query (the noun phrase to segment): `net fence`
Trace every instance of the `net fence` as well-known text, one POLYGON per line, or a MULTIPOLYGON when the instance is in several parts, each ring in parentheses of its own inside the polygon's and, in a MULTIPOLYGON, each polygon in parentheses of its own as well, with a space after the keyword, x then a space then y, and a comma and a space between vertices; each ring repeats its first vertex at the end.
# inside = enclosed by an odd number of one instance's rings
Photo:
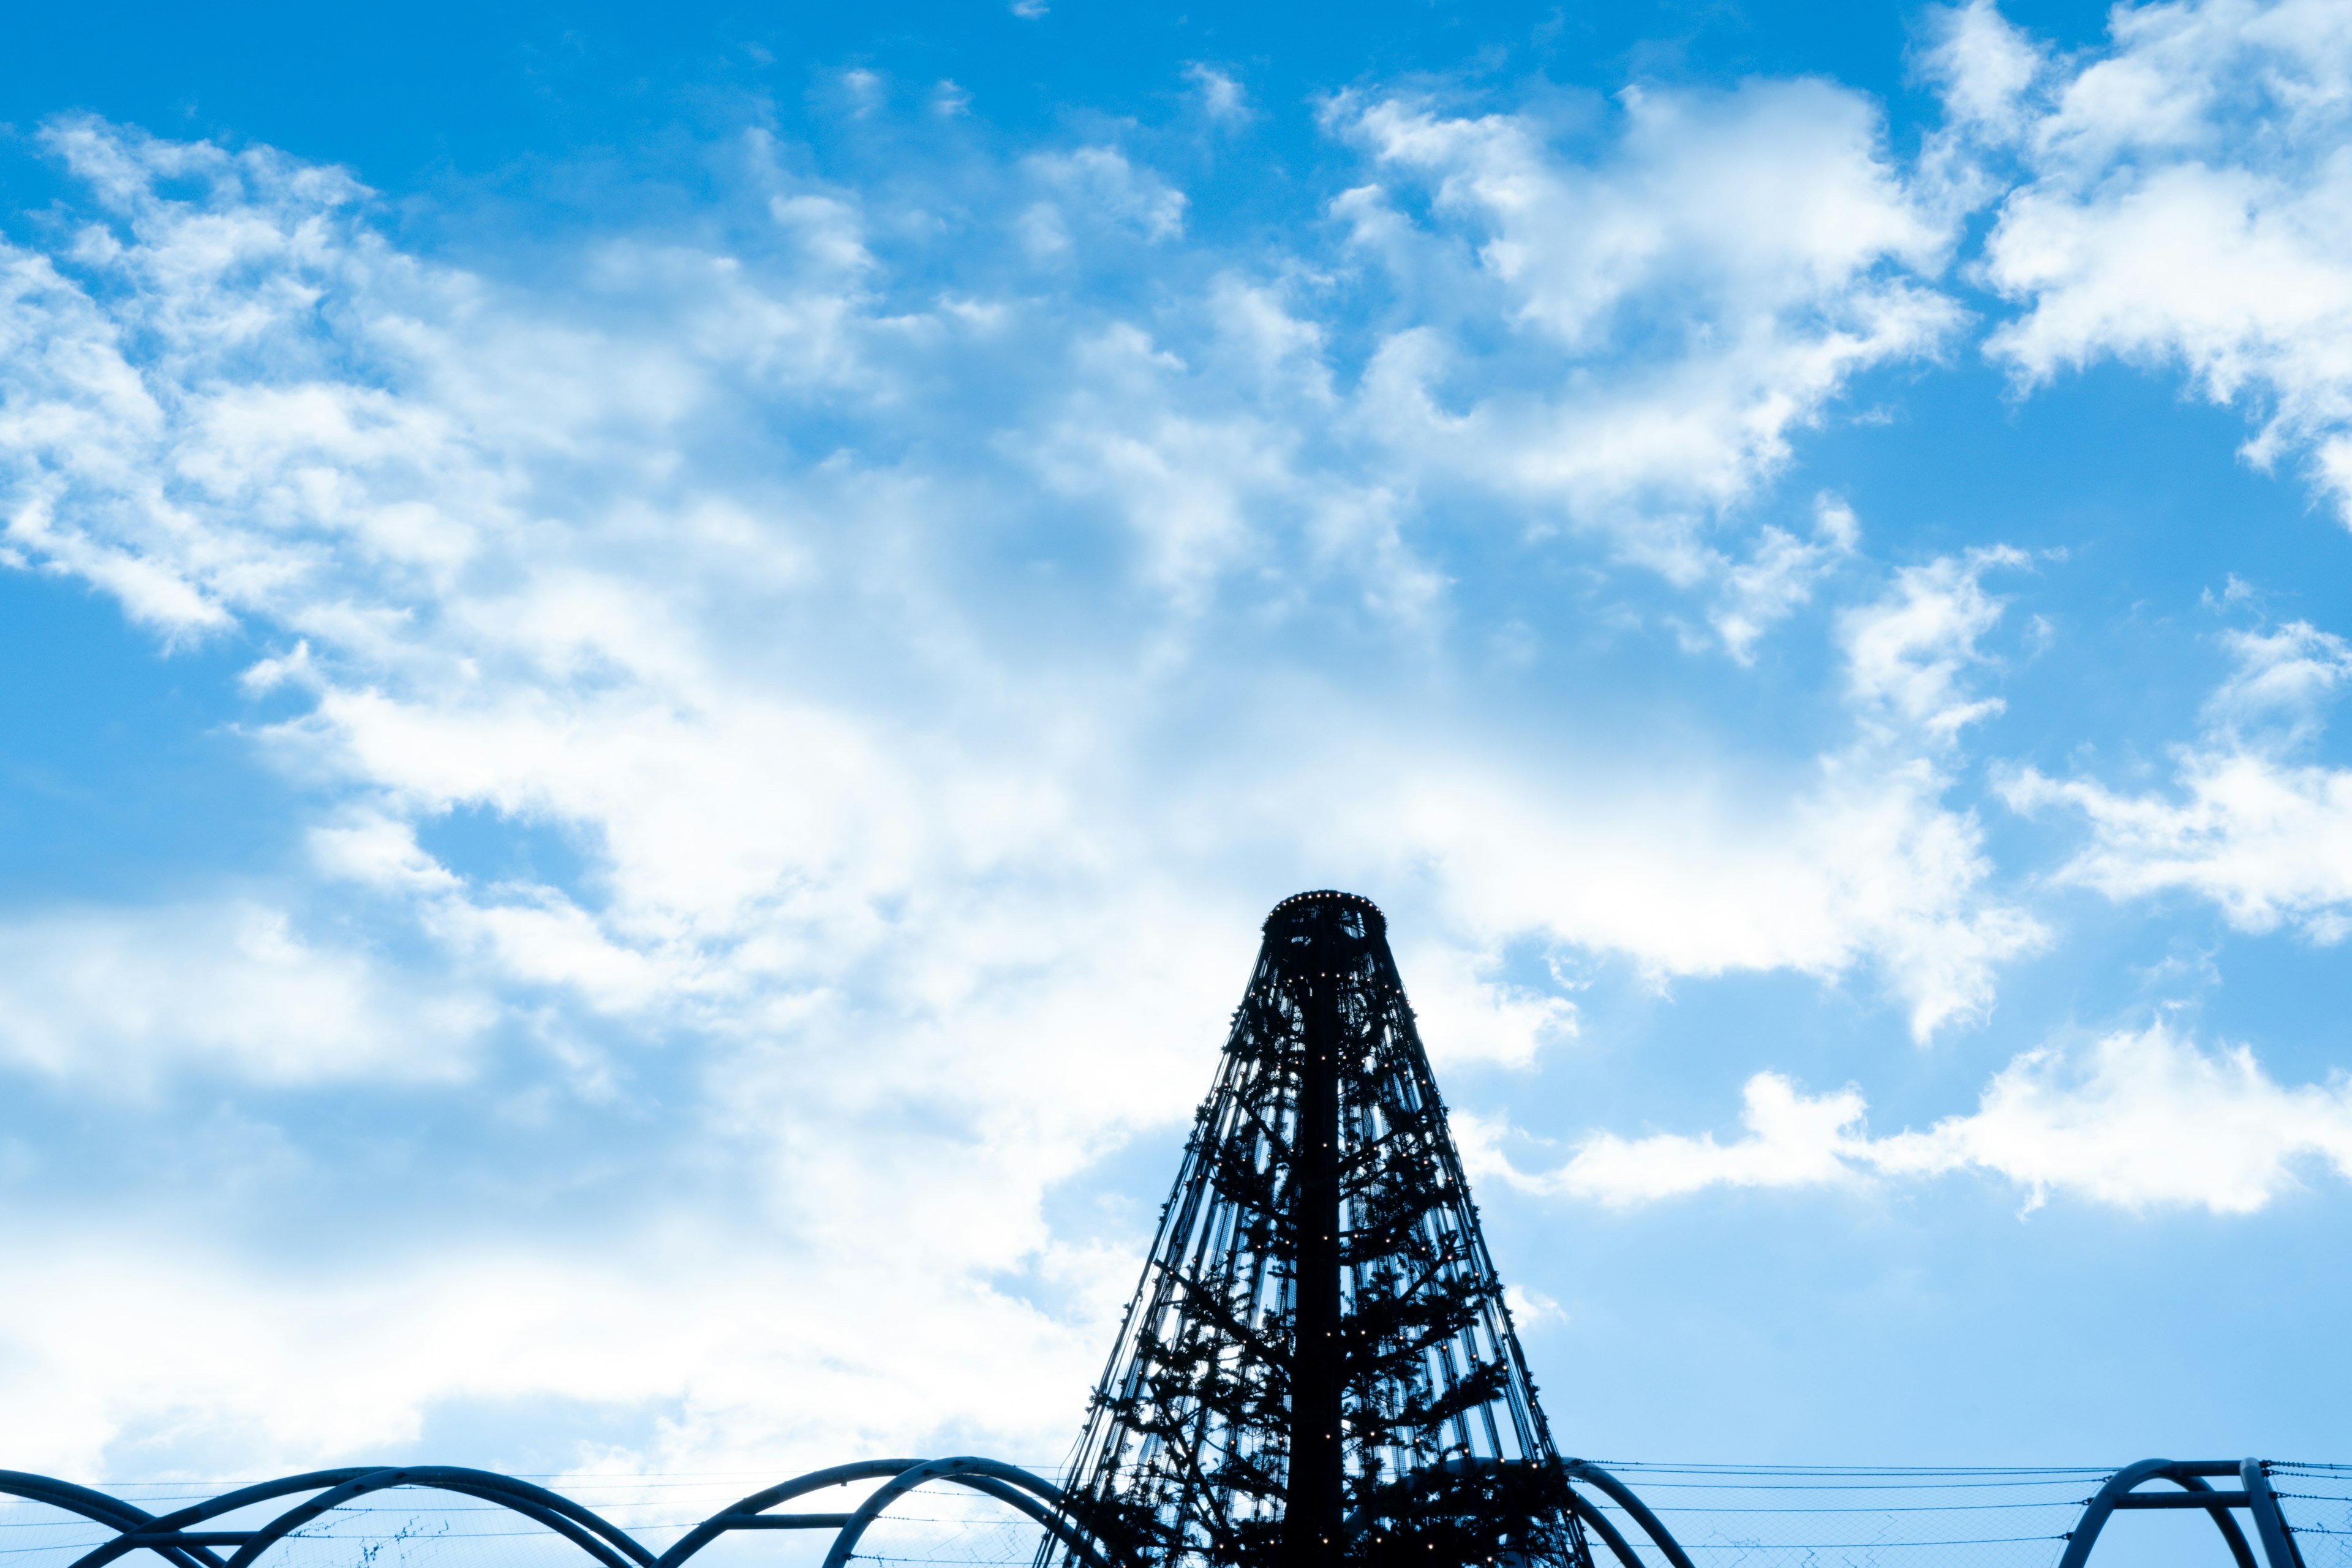
MULTIPOLYGON (((1699 1568, 2054 1568, 2084 1507, 2115 1467, 1991 1468, 1769 1467, 1600 1459, 1654 1513, 1699 1568)), ((366 1494, 307 1522, 268 1550, 265 1568, 588 1568, 573 1544, 506 1507, 447 1493, 404 1488, 366 1494)), ((932 1484, 899 1500, 875 1521, 856 1547, 859 1564, 1027 1564, 1037 1555, 1042 1527, 996 1500, 951 1486, 932 1484)), ((775 1479, 761 1473, 639 1478, 528 1477, 592 1509, 657 1554, 713 1513, 775 1479)), ((2269 1474, 2305 1568, 2352 1568, 2352 1466, 2274 1461, 2269 1474)), ((2228 1550, 2200 1513, 2169 1510, 2115 1516, 2094 1561, 2118 1568, 2229 1568, 2228 1550)), ((0 1568, 64 1568, 113 1537, 112 1529, 45 1504, 0 1498, 0 1568)), ((729 1532, 700 1551, 693 1568, 818 1568, 835 1537, 831 1528, 729 1532)), ((100 1489, 157 1516, 223 1494, 242 1483, 198 1481, 105 1485, 100 1489)), ((1672 1568, 1626 1510, 1594 1489, 1585 1491, 1648 1568, 1672 1568)), ((799 1496, 778 1511, 836 1514, 851 1511, 876 1483, 863 1482, 799 1496)), ((222 1533, 256 1530, 301 1500, 289 1495, 191 1527, 222 1533)))
MULTIPOLYGON (((2112 1467, 2007 1469, 1950 1469, 1760 1467, 1602 1460, 1601 1464, 1635 1492, 1701 1568, 2053 1568, 2084 1503, 2112 1472, 2112 1467)), ((1650 1568, 1668 1568, 1664 1558, 1622 1507, 1595 1494, 1595 1501, 1650 1568)))
POLYGON ((2303 1462, 2273 1462, 2269 1467, 2271 1482, 2306 1568, 2352 1568, 2352 1466, 2303 1462))

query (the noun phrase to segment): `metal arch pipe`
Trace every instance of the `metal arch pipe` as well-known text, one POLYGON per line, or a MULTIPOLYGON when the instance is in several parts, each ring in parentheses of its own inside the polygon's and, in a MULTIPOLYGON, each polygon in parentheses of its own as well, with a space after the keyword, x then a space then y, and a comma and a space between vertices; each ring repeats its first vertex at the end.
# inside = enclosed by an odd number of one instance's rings
MULTIPOLYGON (((912 1465, 868 1496, 837 1533, 821 1568, 845 1568, 864 1531, 894 1502, 925 1482, 935 1479, 970 1482, 963 1478, 979 1477, 1003 1482, 1047 1500, 1058 1510, 1066 1496, 1062 1489, 1019 1468, 976 1457, 960 1456, 912 1465)), ((1113 1568, 1087 1535, 1073 1528, 1057 1511, 1047 1510, 1030 1513, 1094 1568, 1113 1568)))
MULTIPOLYGON (((2215 1524, 2231 1552, 2236 1568, 2257 1568, 2250 1544, 2231 1512, 2229 1504, 2216 1501, 2206 1505, 2205 1510, 2215 1524)), ((2211 1493, 2215 1490, 2200 1477, 2191 1474, 2167 1477, 2192 1496, 2200 1492, 2211 1493)))
MULTIPOLYGON (((71 1512, 117 1531, 117 1541, 129 1534, 156 1532, 156 1518, 122 1499, 56 1479, 20 1472, 0 1470, 0 1495, 14 1496, 71 1512)), ((219 1568, 220 1559, 204 1546, 156 1544, 152 1548, 180 1568, 219 1568)))
POLYGON ((1573 1488, 1566 1488, 1570 1509, 1601 1538, 1625 1568, 1646 1568, 1633 1549, 1598 1507, 1573 1488))
POLYGON ((732 1520, 759 1515, 775 1505, 812 1491, 861 1480, 898 1475, 924 1462, 914 1458, 893 1458, 854 1462, 809 1472, 749 1495, 707 1519, 659 1556, 653 1568, 675 1568, 723 1533, 739 1527, 732 1520))
MULTIPOLYGON (((2115 1510, 2118 1500, 2149 1479, 2168 1479, 2190 1490, 2200 1489, 2201 1477, 2237 1474, 2238 1465, 2222 1461, 2176 1461, 2152 1458, 2118 1468, 2087 1501, 2056 1568, 2084 1568, 2097 1537, 2115 1510)), ((2216 1518, 2242 1568, 2254 1568, 2242 1532, 2227 1515, 2227 1506, 2216 1503, 2207 1510, 2216 1518)))
POLYGON ((1581 1480, 1604 1493, 1627 1512, 1675 1568, 1695 1568, 1680 1543, 1631 1489, 1605 1469, 1582 1459, 1563 1458, 1559 1462, 1562 1471, 1571 1480, 1581 1480))
POLYGON ((67 1510, 97 1522, 121 1528, 145 1528, 154 1518, 125 1500, 57 1479, 23 1472, 0 1470, 0 1493, 67 1510))
POLYGON ((2287 1527, 2262 1461, 2249 1457, 2242 1461, 2238 1468, 2270 1568, 2304 1568, 2300 1553, 2287 1527))
POLYGON ((1091 1538, 1072 1528, 1066 1515, 1019 1489, 984 1475, 964 1474, 940 1478, 1005 1503, 1044 1526, 1046 1530, 1099 1568, 1110 1568, 1107 1558, 1092 1544, 1091 1538))
MULTIPOLYGON (((256 1503, 298 1491, 317 1490, 370 1472, 368 1467, 360 1467, 304 1473, 250 1485, 155 1518, 140 1528, 139 1534, 160 1534, 181 1531, 189 1526, 256 1503)), ((134 1538, 120 1536, 77 1559, 70 1568, 98 1568, 130 1552, 138 1550, 142 1543, 134 1538)), ((218 1562, 208 1555, 206 1563, 218 1562)))
MULTIPOLYGON (((331 1489, 334 1498, 314 1498, 250 1537, 232 1562, 247 1562, 294 1528, 349 1498, 391 1484, 421 1484, 499 1503, 564 1536, 612 1568, 633 1568, 651 1562, 651 1554, 624 1532, 572 1500, 508 1476, 449 1467, 417 1467, 400 1471, 383 1467, 359 1467, 304 1473, 244 1487, 149 1521, 82 1556, 71 1568, 101 1568, 125 1552, 155 1543, 140 1538, 173 1533, 208 1519, 291 1493, 331 1489), (597 1535, 618 1546, 626 1557, 614 1556, 597 1535), (387 1483, 378 1479, 396 1473, 402 1479, 387 1483)), ((220 1561, 207 1552, 194 1568, 213 1568, 220 1561)))
MULTIPOLYGON (((558 1520, 597 1536, 640 1568, 650 1568, 655 1555, 624 1530, 570 1498, 511 1476, 456 1468, 432 1467, 410 1471, 412 1485, 420 1483, 427 1488, 481 1497, 534 1519, 570 1536, 571 1532, 558 1520)), ((596 1551, 582 1540, 583 1548, 596 1551)))
POLYGON ((360 1496, 394 1487, 415 1486, 478 1497, 497 1503, 541 1524, 582 1548, 607 1568, 647 1568, 652 1554, 624 1531, 571 1500, 513 1478, 453 1467, 382 1468, 352 1476, 280 1514, 258 1530, 228 1559, 228 1568, 248 1568, 262 1552, 301 1525, 360 1496))
MULTIPOLYGON (((1565 1489, 1569 1509, 1576 1517, 1595 1531, 1625 1568, 1647 1568, 1634 1550, 1601 1510, 1571 1486, 1565 1489)), ((1351 1542, 1369 1528, 1375 1513, 1369 1504, 1343 1521, 1343 1539, 1351 1542)), ((1478 1472, 1495 1468, 1496 1461, 1450 1459, 1434 1468, 1439 1471, 1478 1472)), ((1419 1477, 1432 1473, 1424 1470, 1396 1483, 1396 1488, 1409 1489, 1419 1477)), ((1567 1461, 1573 1464, 1583 1465, 1582 1461, 1567 1461)))
POLYGON ((540 1489, 512 1478, 499 1477, 499 1485, 472 1485, 448 1480, 431 1484, 433 1489, 490 1500, 561 1535, 610 1568, 641 1568, 652 1555, 631 1537, 560 1494, 545 1493, 553 1502, 541 1501, 540 1489), (593 1532, 600 1527, 609 1532, 609 1543, 593 1532))

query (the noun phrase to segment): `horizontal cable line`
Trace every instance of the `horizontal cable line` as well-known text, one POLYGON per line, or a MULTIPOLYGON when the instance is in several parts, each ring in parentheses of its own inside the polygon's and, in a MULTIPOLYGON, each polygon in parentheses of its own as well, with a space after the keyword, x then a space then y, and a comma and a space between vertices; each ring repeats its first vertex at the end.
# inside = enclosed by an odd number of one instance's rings
MULTIPOLYGON (((711 1469, 708 1471, 678 1471, 676 1475, 641 1480, 633 1477, 584 1477, 583 1481, 631 1490, 679 1490, 693 1485, 717 1489, 722 1481, 789 1481, 796 1477, 781 1477, 772 1469, 711 1469)), ((122 1493, 154 1486, 204 1486, 200 1493, 166 1493, 173 1498, 216 1498, 244 1486, 255 1486, 251 1481, 91 1481, 91 1486, 103 1493, 122 1493)), ((564 1471, 551 1470, 520 1474, 508 1471, 484 1471, 488 1474, 505 1474, 509 1481, 562 1481, 564 1471)), ((1058 1474, 1062 1465, 1024 1465, 1024 1469, 1034 1469, 1039 1474, 1058 1474)), ((426 1469, 423 1465, 374 1465, 371 1469, 426 1469)), ((834 1486, 858 1486, 858 1481, 837 1481, 834 1486)), ((365 1469, 353 1465, 347 1469, 365 1469)))
POLYGON ((1767 1514, 1863 1513, 1913 1514, 2025 1509, 2078 1509, 2091 1500, 2087 1498, 1978 1503, 1928 1504, 1906 1507, 1872 1505, 1775 1507, 1771 1506, 1722 1506, 1706 1504, 1654 1506, 1652 1511, 1664 1514, 1767 1514))
POLYGON ((1727 1551, 1770 1552, 1863 1549, 1887 1550, 1911 1548, 2055 1541, 2068 1539, 2064 1534, 2006 1537, 1943 1539, 1921 1541, 1884 1540, 1832 1542, 1679 1542, 1685 1551, 1727 1551))
MULTIPOLYGON (((473 1513, 513 1513, 515 1510, 492 1503, 460 1503, 445 1506, 418 1507, 412 1504, 387 1504, 371 1500, 386 1495, 382 1492, 340 1504, 333 1511, 339 1515, 393 1514, 425 1517, 473 1513)), ((613 1514, 657 1507, 650 1502, 600 1503, 592 1499, 569 1498, 595 1512, 613 1514)), ((68 1522, 68 1519, 9 1521, 0 1518, 0 1529, 52 1527, 68 1522)), ((640 1528, 661 1528, 672 1523, 699 1523, 704 1515, 683 1520, 646 1521, 640 1528)), ((282 1498, 246 1505, 234 1512, 288 1501, 282 1498)), ((68 1510, 57 1509, 73 1521, 96 1523, 68 1510)), ((787 1500, 797 1503, 812 1493, 787 1500)), ((39 1503, 41 1507, 56 1509, 56 1504, 39 1503)))
POLYGON ((1914 1482, 1860 1482, 1848 1484, 1779 1485, 1761 1482, 1742 1485, 1726 1482, 1653 1480, 1643 1476, 1643 1491, 1683 1490, 1709 1490, 1786 1492, 1933 1491, 2078 1485, 2084 1481, 2101 1479, 2114 1472, 2101 1471, 2030 1480, 1955 1482, 1935 1485, 1914 1482))
POLYGON ((1698 1473, 1727 1472, 1747 1474, 1969 1475, 2105 1474, 2116 1469, 2116 1466, 1859 1466, 1749 1464, 1593 1458, 1586 1461, 1607 1468, 1655 1470, 1679 1470, 1698 1473))

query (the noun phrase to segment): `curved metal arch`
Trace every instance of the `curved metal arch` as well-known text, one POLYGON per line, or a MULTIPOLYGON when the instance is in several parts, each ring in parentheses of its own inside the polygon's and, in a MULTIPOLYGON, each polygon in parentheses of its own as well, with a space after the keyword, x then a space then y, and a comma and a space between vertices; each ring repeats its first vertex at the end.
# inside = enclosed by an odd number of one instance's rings
POLYGON ((391 1488, 407 1486, 468 1495, 494 1502, 537 1522, 572 1542, 608 1568, 650 1568, 654 1556, 625 1531, 572 1500, 512 1477, 454 1467, 380 1468, 352 1477, 285 1511, 262 1527, 228 1561, 228 1568, 248 1568, 259 1554, 299 1526, 359 1496, 391 1488))
MULTIPOLYGON (((511 1477, 454 1467, 357 1467, 303 1473, 243 1487, 160 1517, 140 1516, 136 1523, 117 1526, 121 1533, 78 1559, 71 1568, 100 1568, 131 1551, 147 1547, 170 1553, 171 1549, 151 1538, 176 1534, 197 1523, 272 1499, 307 1491, 318 1494, 248 1534, 228 1563, 244 1565, 301 1524, 357 1496, 393 1486, 417 1486, 471 1496, 499 1504, 570 1540, 608 1568, 649 1568, 653 1555, 626 1533, 573 1500, 511 1477)), ((188 1568, 221 1568, 221 1560, 206 1551, 200 1563, 188 1562, 188 1568)))
MULTIPOLYGON (((134 1535, 126 1535, 99 1546, 74 1562, 68 1568, 100 1568, 123 1554, 150 1544, 137 1536, 177 1533, 190 1526, 255 1503, 299 1491, 315 1490, 368 1472, 371 1467, 358 1467, 304 1473, 250 1485, 155 1518, 134 1535)), ((208 1563, 219 1561, 208 1556, 208 1563)))
POLYGON ((1005 1501, 1042 1524, 1093 1568, 1115 1568, 1095 1544, 1090 1535, 1075 1528, 1060 1510, 1066 1500, 1064 1489, 1016 1467, 973 1456, 960 1456, 912 1465, 869 1495, 839 1530, 821 1568, 844 1568, 866 1528, 894 1502, 925 1482, 935 1479, 953 1481, 1005 1501), (1041 1507, 1013 1490, 1031 1493, 1050 1506, 1041 1507), (982 1481, 995 1481, 999 1486, 984 1486, 982 1481))
MULTIPOLYGON (((2217 1502, 2204 1510, 2216 1525, 2231 1552, 2237 1568, 2257 1568, 2252 1552, 2242 1531, 2231 1513, 2227 1504, 2217 1502)), ((2211 1493, 2216 1489, 2201 1478, 2194 1475, 2183 1475, 2172 1478, 2185 1491, 2211 1493)))
POLYGON ((675 1568, 727 1531, 742 1528, 777 1504, 813 1491, 859 1480, 898 1475, 925 1462, 912 1458, 851 1462, 803 1474, 750 1495, 710 1516, 661 1554, 653 1568, 675 1568))
POLYGON ((1623 1568, 1647 1568, 1633 1549, 1599 1507, 1572 1486, 1567 1489, 1570 1508, 1611 1550, 1623 1568))
MULTIPOLYGON (((29 1473, 0 1470, 0 1494, 18 1497, 76 1514, 117 1531, 116 1542, 133 1532, 152 1533, 157 1531, 157 1518, 124 1500, 56 1479, 29 1473)), ((180 1568, 220 1568, 220 1560, 206 1546, 157 1544, 152 1548, 180 1568)))
MULTIPOLYGON (((2212 1492, 2204 1477, 2239 1474, 2240 1464, 2229 1461, 2177 1461, 2154 1458, 2120 1468, 2085 1503, 2057 1568, 2084 1568, 2094 1544, 2121 1500, 2149 1480, 2168 1480, 2190 1492, 2212 1492)), ((2217 1500, 2203 1509, 2214 1521, 2240 1568, 2257 1568, 2247 1539, 2229 1512, 2230 1505, 2217 1500)), ((2274 1563, 2272 1568, 2287 1568, 2284 1563, 2274 1563)))
MULTIPOLYGON (((1677 1568, 1690 1568, 1689 1561, 1669 1531, 1623 1483, 1601 1468, 1581 1460, 1558 1460, 1562 1473, 1571 1479, 1584 1479, 1619 1502, 1635 1519, 1677 1568)), ((1570 1511, 1599 1536, 1625 1568, 1648 1568, 1633 1547, 1602 1511, 1571 1485, 1565 1489, 1570 1511)), ((1344 1522, 1344 1530, 1350 1539, 1370 1526, 1369 1510, 1360 1510, 1344 1522)), ((1463 1468, 1464 1461, 1449 1460, 1440 1468, 1463 1468)), ((1494 1461, 1473 1461, 1469 1468, 1481 1468, 1493 1465, 1494 1461)))
POLYGON ((2240 1462, 2239 1472, 2266 1555, 2273 1568, 2304 1568, 2302 1556, 2269 1483, 2266 1465, 2259 1459, 2249 1458, 2240 1462))
MULTIPOLYGON (((1627 1513, 1675 1568, 1694 1568, 1694 1564, 1675 1537, 1632 1489, 1604 1468, 1581 1459, 1564 1458, 1559 1461, 1562 1471, 1571 1481, 1581 1480, 1608 1496, 1627 1513)), ((1614 1530, 1603 1537, 1608 1541, 1630 1568, 1639 1568, 1638 1562, 1614 1530)))

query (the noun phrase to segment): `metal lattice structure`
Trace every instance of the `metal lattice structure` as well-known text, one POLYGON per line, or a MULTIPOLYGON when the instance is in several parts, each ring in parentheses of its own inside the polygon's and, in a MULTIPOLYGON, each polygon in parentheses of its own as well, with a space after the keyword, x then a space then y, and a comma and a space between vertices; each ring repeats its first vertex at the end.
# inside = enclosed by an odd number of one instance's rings
MULTIPOLYGON (((1284 900, 1266 919, 1260 954, 1076 1452, 1070 1487, 1075 1510, 1115 1553, 1173 1568, 1393 1563, 1586 1563, 1590 1558, 1512 1323, 1377 907, 1355 895, 1318 890, 1284 900)), ((1066 1542, 1046 1542, 1037 1568, 1074 1560, 1066 1542)))

